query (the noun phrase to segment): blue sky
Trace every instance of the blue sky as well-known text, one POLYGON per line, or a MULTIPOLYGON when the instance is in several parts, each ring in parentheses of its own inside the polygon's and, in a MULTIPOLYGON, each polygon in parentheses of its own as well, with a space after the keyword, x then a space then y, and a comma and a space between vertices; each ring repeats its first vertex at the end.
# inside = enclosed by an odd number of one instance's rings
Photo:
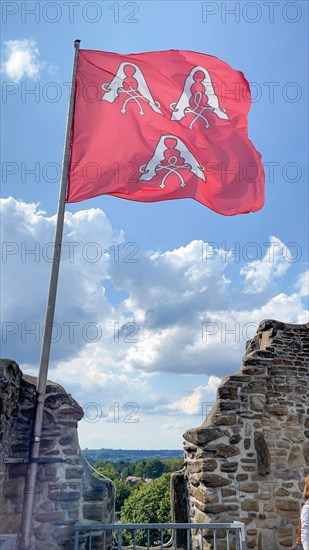
POLYGON ((292 323, 308 322, 308 58, 308 2, 172 2, 77 2, 2 2, 2 184, 2 328, 1 355, 15 359, 26 373, 37 374, 50 264, 50 251, 53 238, 73 55, 73 39, 81 38, 81 48, 128 53, 169 49, 187 49, 215 55, 244 73, 251 85, 253 102, 249 116, 249 136, 263 157, 266 177, 266 206, 257 213, 232 217, 221 216, 190 199, 147 204, 104 196, 67 206, 63 252, 49 377, 63 385, 84 407, 85 419, 80 424, 80 440, 83 447, 142 448, 181 448, 183 431, 199 424, 215 398, 216 387, 222 377, 238 371, 247 339, 253 336, 260 321, 269 317, 292 323))

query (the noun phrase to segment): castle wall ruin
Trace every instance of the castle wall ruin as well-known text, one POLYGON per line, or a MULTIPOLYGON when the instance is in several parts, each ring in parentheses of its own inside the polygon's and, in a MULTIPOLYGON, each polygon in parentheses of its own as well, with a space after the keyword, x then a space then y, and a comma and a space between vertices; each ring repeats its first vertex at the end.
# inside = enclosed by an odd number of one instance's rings
MULTIPOLYGON (((186 431, 184 435, 185 469, 174 476, 174 500, 186 499, 186 518, 183 510, 175 514, 175 520, 182 523, 185 519, 192 523, 241 521, 245 523, 248 549, 265 550, 286 550, 294 548, 296 529, 303 499, 302 491, 305 478, 309 471, 309 326, 287 324, 267 319, 260 324, 255 337, 247 343, 247 347, 240 371, 236 374, 225 378, 218 389, 216 402, 200 427, 186 431)), ((226 548, 224 541, 219 539, 219 550, 226 548)), ((194 542, 194 548, 199 548, 197 538, 194 542)))
MULTIPOLYGON (((42 460, 38 467, 38 472, 32 524, 32 550, 73 550, 74 523, 79 522, 86 523, 112 523, 114 519, 114 490, 112 482, 95 478, 91 473, 82 457, 77 435, 77 423, 83 416, 83 411, 74 399, 59 385, 49 381, 47 385, 40 453, 42 460)), ((1 533, 8 534, 18 534, 21 520, 24 488, 27 471, 27 463, 33 420, 36 385, 36 378, 23 374, 18 365, 12 360, 0 360, 0 379, 1 383, 0 404, 1 429, 0 434, 0 467, 1 501, 0 505, 1 533)))

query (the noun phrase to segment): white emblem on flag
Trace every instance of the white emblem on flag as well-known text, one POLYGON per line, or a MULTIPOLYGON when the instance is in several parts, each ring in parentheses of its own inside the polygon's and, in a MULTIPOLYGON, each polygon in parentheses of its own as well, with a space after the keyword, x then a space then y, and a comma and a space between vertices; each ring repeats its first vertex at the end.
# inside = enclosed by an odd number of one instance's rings
POLYGON ((189 126, 191 130, 196 121, 200 119, 204 121, 206 129, 210 126, 210 124, 206 116, 207 112, 213 112, 218 118, 228 120, 230 120, 224 109, 220 109, 219 100, 215 93, 211 78, 207 70, 200 66, 194 66, 187 77, 184 86, 183 91, 178 101, 170 104, 172 111, 171 120, 179 121, 189 113, 193 114, 194 117, 189 126))
POLYGON ((138 181, 149 181, 158 174, 162 174, 162 178, 160 186, 163 190, 166 186, 167 180, 172 173, 178 178, 180 187, 185 187, 184 172, 189 171, 205 182, 204 168, 197 160, 180 139, 173 135, 163 135, 160 139, 156 147, 154 154, 147 164, 142 165, 139 169, 142 174, 138 181))
POLYGON ((144 115, 144 111, 142 105, 145 101, 156 112, 162 114, 159 102, 155 101, 152 95, 142 72, 137 65, 130 63, 122 62, 119 67, 116 74, 110 83, 101 84, 104 91, 101 100, 112 103, 119 97, 123 96, 124 99, 121 111, 125 115, 128 104, 134 102, 139 106, 139 111, 140 115, 144 115))

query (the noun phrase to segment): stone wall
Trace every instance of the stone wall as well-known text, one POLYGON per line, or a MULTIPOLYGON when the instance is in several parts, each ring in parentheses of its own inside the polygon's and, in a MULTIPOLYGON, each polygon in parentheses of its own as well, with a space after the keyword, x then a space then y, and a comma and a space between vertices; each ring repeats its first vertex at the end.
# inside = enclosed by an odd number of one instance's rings
MULTIPOLYGON (((85 523, 112 523, 114 519, 114 489, 111 481, 94 478, 83 459, 80 451, 77 434, 77 422, 83 417, 83 411, 74 399, 59 385, 48 381, 46 395, 40 456, 44 458, 38 469, 32 529, 32 550, 72 550, 74 525, 77 521, 85 523)), ((0 360, 0 411, 1 421, 0 444, 1 459, 0 465, 1 501, 0 515, 1 521, 1 532, 7 534, 17 534, 20 526, 25 478, 28 464, 21 462, 28 459, 36 388, 36 379, 22 373, 18 365, 12 360, 0 360)))
MULTIPOLYGON (((184 433, 185 465, 182 485, 178 472, 174 490, 184 485, 187 498, 187 520, 191 522, 222 522, 243 521, 246 525, 248 548, 260 550, 286 550, 294 548, 295 534, 303 498, 302 493, 305 476, 309 474, 309 325, 294 325, 268 320, 261 323, 254 339, 248 342, 246 351, 239 373, 224 379, 218 389, 216 402, 201 426, 184 433)), ((184 498, 184 488, 173 498, 184 498)), ((218 550, 226 547, 221 539, 218 550)), ((184 521, 183 512, 181 516, 177 521, 184 521)))

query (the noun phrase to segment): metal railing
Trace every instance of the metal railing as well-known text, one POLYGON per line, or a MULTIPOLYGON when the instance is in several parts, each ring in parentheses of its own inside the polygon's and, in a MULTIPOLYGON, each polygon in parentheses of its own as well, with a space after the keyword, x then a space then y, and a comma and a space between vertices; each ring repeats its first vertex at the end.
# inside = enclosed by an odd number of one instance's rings
POLYGON ((124 549, 137 550, 143 549, 152 550, 162 550, 166 548, 174 550, 205 550, 210 547, 214 550, 218 550, 218 543, 220 538, 220 548, 243 550, 247 550, 245 538, 245 525, 239 521, 231 523, 195 523, 139 524, 75 524, 74 550, 120 550, 124 549))
POLYGON ((16 550, 17 544, 17 534, 0 534, 0 550, 16 550))

